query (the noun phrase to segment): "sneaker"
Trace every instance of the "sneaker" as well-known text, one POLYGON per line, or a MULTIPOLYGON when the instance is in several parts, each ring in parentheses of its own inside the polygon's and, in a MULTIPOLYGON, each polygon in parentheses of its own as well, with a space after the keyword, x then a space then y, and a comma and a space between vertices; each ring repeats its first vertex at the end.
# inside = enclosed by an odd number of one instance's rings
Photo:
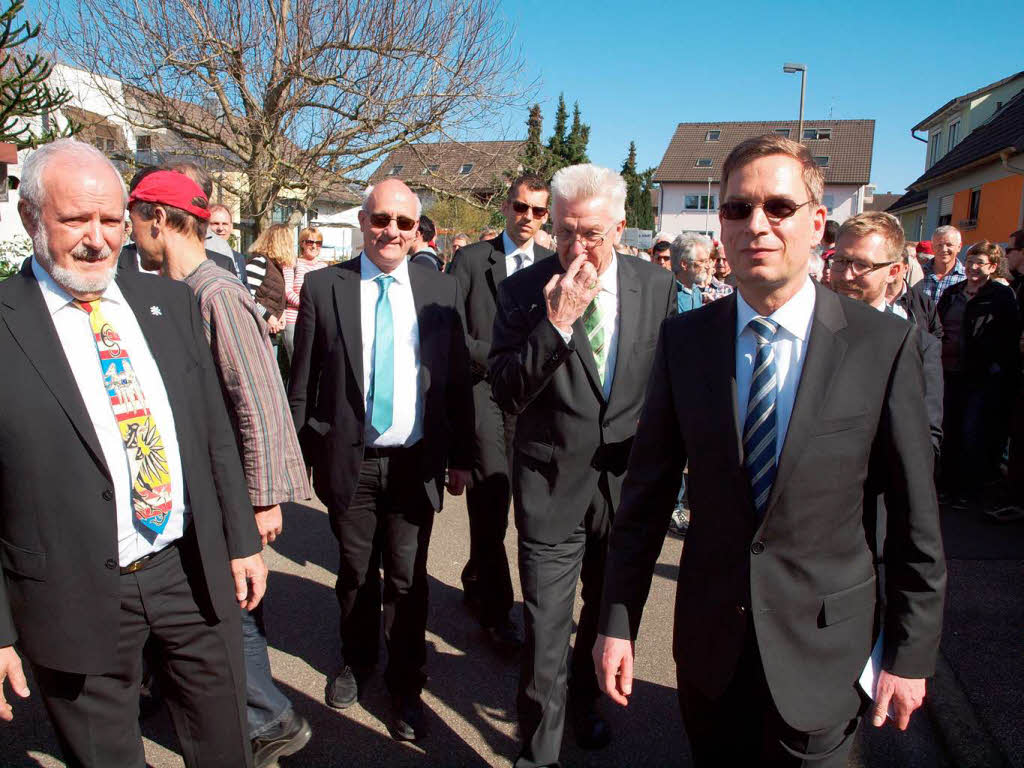
POLYGON ((690 512, 686 507, 680 505, 675 508, 671 516, 668 531, 680 537, 685 537, 689 526, 690 512))
POLYGON ((358 685, 355 674, 350 666, 346 666, 328 685, 325 698, 328 705, 336 709, 345 709, 355 704, 358 698, 358 685))
POLYGON ((280 733, 274 736, 266 736, 258 737, 252 740, 252 748, 254 759, 254 768, 265 768, 277 762, 278 758, 292 755, 304 748, 311 738, 312 732, 311 727, 307 720, 293 711, 290 719, 284 723, 280 733))

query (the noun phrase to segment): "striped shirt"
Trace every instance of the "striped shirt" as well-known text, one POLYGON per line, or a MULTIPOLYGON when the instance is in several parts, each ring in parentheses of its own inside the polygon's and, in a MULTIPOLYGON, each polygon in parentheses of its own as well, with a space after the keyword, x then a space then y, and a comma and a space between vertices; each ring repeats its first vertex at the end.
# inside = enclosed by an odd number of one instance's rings
POLYGON ((287 267, 283 270, 285 282, 285 295, 287 306, 285 313, 285 323, 293 326, 297 319, 301 290, 305 275, 309 272, 325 267, 328 263, 321 261, 298 258, 294 267, 287 267))
POLYGON ((238 444, 251 501, 254 506, 271 506, 282 502, 311 498, 311 493, 305 468, 277 364, 270 344, 267 326, 248 292, 235 277, 209 261, 205 261, 184 280, 196 295, 238 444))

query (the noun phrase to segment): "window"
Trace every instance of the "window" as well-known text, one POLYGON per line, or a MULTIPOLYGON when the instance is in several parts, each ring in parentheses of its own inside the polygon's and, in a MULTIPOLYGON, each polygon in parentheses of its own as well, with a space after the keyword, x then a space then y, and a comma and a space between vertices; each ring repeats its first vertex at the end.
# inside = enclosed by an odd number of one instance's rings
POLYGON ((818 129, 817 140, 831 140, 831 128, 827 129, 818 129))
POLYGON ((721 130, 709 130, 706 134, 705 141, 719 141, 721 130))
POLYGON ((391 168, 388 175, 392 176, 396 176, 401 173, 404 167, 403 165, 396 165, 391 168))
POLYGON ((432 165, 425 166, 422 172, 422 175, 426 175, 437 172, 439 168, 439 164, 430 164, 432 165))
POLYGON ((774 129, 775 134, 785 138, 790 138, 790 129, 786 128, 781 128, 779 129, 774 129))
POLYGON ((942 131, 940 130, 930 136, 930 163, 933 164, 941 157, 941 149, 942 131))
POLYGON ((830 158, 827 156, 816 156, 812 159, 814 159, 815 164, 821 168, 825 168, 829 166, 829 162, 830 158))
POLYGON ((956 145, 958 141, 960 123, 959 119, 948 126, 948 133, 947 152, 952 150, 956 145))
POLYGON ((828 214, 832 214, 834 209, 834 194, 824 194, 822 202, 826 208, 828 214))
POLYGON ((698 158, 695 163, 695 167, 712 167, 712 158, 698 158))
POLYGON ((696 211, 713 210, 717 210, 717 196, 713 194, 710 198, 710 208, 709 205, 709 197, 706 195, 685 195, 684 200, 684 209, 696 211))
POLYGON ((139 135, 136 139, 137 150, 147 152, 152 150, 152 137, 149 135, 139 135))
POLYGON ((817 128, 808 128, 803 130, 803 140, 830 140, 831 136, 831 129, 817 128))
POLYGON ((460 170, 460 174, 464 175, 468 175, 472 171, 473 167, 473 163, 466 163, 461 166, 460 170))
POLYGON ((978 218, 980 206, 981 188, 971 190, 969 212, 968 217, 971 221, 976 222, 978 218))

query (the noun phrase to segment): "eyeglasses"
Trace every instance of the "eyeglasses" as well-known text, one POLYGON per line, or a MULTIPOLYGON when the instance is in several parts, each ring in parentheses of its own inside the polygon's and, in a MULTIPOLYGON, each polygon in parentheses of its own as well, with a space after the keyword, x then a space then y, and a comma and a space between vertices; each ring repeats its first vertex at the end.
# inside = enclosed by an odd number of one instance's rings
POLYGON ((318 247, 322 247, 322 241, 308 240, 303 240, 301 245, 314 245, 318 247))
POLYGON ((831 260, 830 268, 833 272, 841 274, 849 267, 852 273, 856 277, 861 277, 884 267, 897 263, 897 261, 889 261, 873 264, 867 264, 843 257, 839 256, 834 256, 831 260))
POLYGON ((601 245, 616 225, 614 224, 602 233, 581 234, 565 229, 560 229, 556 234, 559 245, 565 242, 570 249, 578 239, 583 244, 586 249, 596 248, 601 245))
POLYGON ((524 202, 520 201, 512 201, 511 205, 514 211, 519 214, 523 214, 528 211, 532 211, 533 218, 539 219, 545 217, 548 213, 548 207, 531 206, 524 202))
POLYGON ((400 216, 394 217, 386 213, 371 213, 369 216, 370 223, 374 228, 383 229, 389 226, 391 221, 395 221, 399 230, 406 232, 410 231, 418 226, 418 220, 404 216, 400 216))
POLYGON ((976 259, 972 258, 968 258, 965 262, 965 266, 985 267, 989 266, 993 263, 987 260, 976 259))
POLYGON ((670 262, 671 258, 670 254, 656 254, 652 256, 652 260, 660 263, 663 262, 670 262))
POLYGON ((787 198, 770 198, 758 204, 742 201, 727 201, 720 204, 720 214, 723 219, 733 221, 745 220, 751 216, 755 208, 759 207, 763 210, 766 217, 776 222, 791 217, 798 210, 812 201, 809 200, 799 204, 787 198))

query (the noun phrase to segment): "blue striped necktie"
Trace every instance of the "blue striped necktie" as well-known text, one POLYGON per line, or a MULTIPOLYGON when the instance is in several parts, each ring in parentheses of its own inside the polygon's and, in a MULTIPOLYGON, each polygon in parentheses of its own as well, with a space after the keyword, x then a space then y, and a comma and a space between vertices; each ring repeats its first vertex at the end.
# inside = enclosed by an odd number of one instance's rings
POLYGON ((387 290, 395 278, 388 275, 380 275, 375 278, 379 287, 379 294, 375 310, 375 325, 371 387, 372 408, 371 413, 371 425, 378 434, 382 435, 391 427, 393 419, 394 365, 394 336, 392 312, 387 290))
POLYGON ((758 521, 763 518, 776 474, 776 455, 777 421, 776 417, 777 373, 772 343, 779 325, 771 320, 759 316, 752 319, 748 324, 754 334, 757 345, 743 434, 744 454, 758 521))

